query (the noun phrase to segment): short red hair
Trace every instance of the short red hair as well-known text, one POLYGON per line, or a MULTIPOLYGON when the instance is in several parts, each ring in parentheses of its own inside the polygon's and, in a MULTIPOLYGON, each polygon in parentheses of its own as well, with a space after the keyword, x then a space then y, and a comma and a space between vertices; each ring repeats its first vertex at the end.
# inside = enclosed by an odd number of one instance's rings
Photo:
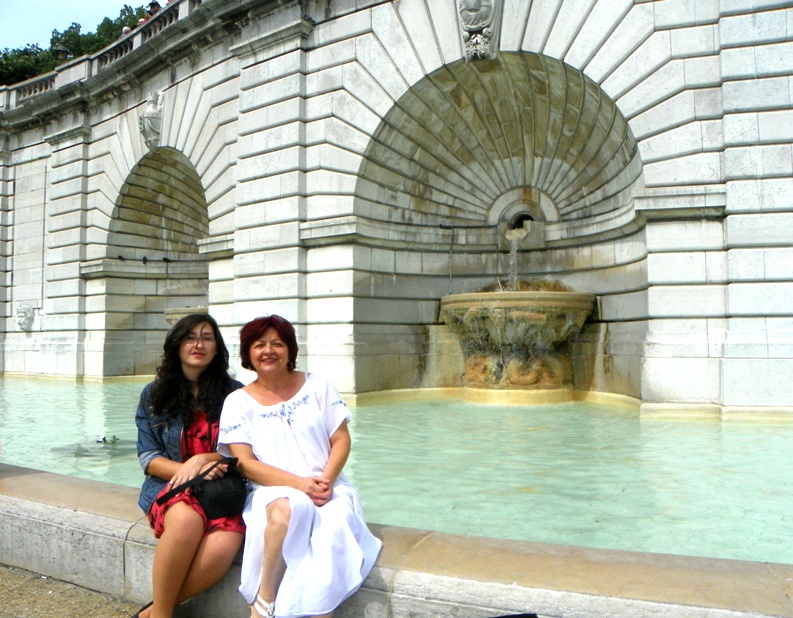
POLYGON ((295 370, 298 347, 295 329, 289 321, 279 315, 271 315, 257 318, 244 325, 240 331, 240 355, 242 367, 249 370, 253 369, 250 359, 249 351, 252 344, 263 336, 266 331, 270 328, 274 329, 287 346, 288 350, 288 360, 287 367, 289 371, 295 370))

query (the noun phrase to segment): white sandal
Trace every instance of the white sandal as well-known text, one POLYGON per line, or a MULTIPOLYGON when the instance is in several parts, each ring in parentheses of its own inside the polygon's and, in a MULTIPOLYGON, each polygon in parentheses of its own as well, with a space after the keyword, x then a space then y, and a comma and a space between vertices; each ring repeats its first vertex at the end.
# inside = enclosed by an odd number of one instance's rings
POLYGON ((275 602, 268 602, 263 599, 258 593, 253 604, 253 609, 263 618, 274 618, 275 606, 275 602))

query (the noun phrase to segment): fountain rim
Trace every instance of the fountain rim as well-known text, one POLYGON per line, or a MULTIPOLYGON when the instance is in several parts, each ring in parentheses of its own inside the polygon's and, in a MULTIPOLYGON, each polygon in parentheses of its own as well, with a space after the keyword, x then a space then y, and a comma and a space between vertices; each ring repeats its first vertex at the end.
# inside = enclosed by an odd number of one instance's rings
POLYGON ((540 306, 555 306, 559 308, 579 308, 584 309, 593 307, 597 297, 593 294, 576 292, 560 291, 496 291, 492 292, 471 292, 446 295, 441 298, 441 306, 446 309, 476 306, 492 306, 495 301, 503 307, 540 306))

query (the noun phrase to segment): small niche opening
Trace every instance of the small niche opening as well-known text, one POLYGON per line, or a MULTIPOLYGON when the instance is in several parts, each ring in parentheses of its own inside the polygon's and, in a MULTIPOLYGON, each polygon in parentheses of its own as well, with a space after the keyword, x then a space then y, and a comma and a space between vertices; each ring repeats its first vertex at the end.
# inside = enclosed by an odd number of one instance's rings
POLYGON ((536 219, 530 214, 526 212, 521 212, 514 216, 511 220, 509 224, 509 229, 522 229, 525 222, 532 222, 536 219))

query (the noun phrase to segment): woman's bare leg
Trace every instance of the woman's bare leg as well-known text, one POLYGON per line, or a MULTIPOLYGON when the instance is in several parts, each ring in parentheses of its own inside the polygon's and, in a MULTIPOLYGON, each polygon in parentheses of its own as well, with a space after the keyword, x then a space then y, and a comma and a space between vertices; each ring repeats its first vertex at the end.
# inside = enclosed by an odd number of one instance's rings
POLYGON ((203 518, 187 503, 179 502, 170 507, 166 513, 164 521, 164 531, 159 540, 155 552, 152 573, 153 604, 148 612, 144 613, 144 618, 171 618, 175 607, 179 601, 179 593, 184 584, 198 548, 203 538, 204 526, 203 518))
MULTIPOLYGON (((187 555, 187 547, 182 552, 185 560, 192 558, 187 573, 174 603, 174 607, 205 590, 216 583, 225 575, 238 552, 244 537, 241 533, 219 530, 203 537, 203 520, 201 520, 201 531, 202 537, 195 552, 192 557, 187 555)), ((155 618, 154 609, 153 605, 140 613, 140 618, 155 618)), ((156 552, 155 561, 159 567, 163 560, 158 561, 156 552)), ((153 567, 153 581, 155 576, 153 567)))
MULTIPOLYGON (((264 551, 261 583, 258 593, 260 599, 268 603, 274 603, 278 589, 286 571, 286 565, 282 551, 284 542, 291 518, 291 507, 288 499, 282 498, 269 503, 266 510, 267 516, 267 523, 264 535, 264 551)), ((256 618, 263 615, 254 608, 251 617, 256 618)))
POLYGON ((239 551, 244 537, 242 533, 218 530, 204 537, 198 547, 185 580, 177 598, 177 604, 191 598, 215 584, 225 575, 239 551))

